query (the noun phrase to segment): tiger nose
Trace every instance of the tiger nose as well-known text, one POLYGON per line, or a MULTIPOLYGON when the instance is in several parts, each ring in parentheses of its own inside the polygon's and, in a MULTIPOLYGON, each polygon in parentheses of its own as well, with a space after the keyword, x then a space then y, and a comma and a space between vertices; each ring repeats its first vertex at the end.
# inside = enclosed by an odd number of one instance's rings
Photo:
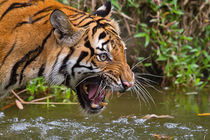
POLYGON ((124 88, 127 89, 133 86, 134 85, 133 82, 129 82, 125 81, 123 83, 124 88))

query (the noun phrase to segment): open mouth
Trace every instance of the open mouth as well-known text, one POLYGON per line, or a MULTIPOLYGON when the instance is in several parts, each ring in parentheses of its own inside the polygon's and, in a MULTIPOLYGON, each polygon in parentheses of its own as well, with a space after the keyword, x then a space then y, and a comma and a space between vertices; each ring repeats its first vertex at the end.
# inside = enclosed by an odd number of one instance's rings
POLYGON ((82 80, 76 87, 76 89, 79 101, 83 109, 84 109, 89 113, 91 114, 100 112, 106 105, 105 98, 106 91, 105 87, 101 86, 103 85, 102 82, 103 82, 101 77, 97 76, 95 76, 82 80))

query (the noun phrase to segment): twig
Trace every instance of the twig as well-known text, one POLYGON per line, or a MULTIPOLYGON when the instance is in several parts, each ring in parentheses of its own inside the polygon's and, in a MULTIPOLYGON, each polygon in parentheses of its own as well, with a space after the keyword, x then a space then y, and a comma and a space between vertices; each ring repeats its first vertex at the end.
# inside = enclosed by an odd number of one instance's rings
POLYGON ((114 11, 111 11, 116 14, 118 14, 123 17, 131 21, 134 21, 132 18, 121 12, 112 10, 114 11))
POLYGON ((128 33, 130 37, 131 35, 131 31, 128 23, 126 19, 124 17, 123 20, 124 20, 128 33))
POLYGON ((94 11, 95 11, 95 8, 96 4, 95 0, 92 0, 91 3, 91 10, 94 11))
POLYGON ((23 104, 37 104, 41 105, 45 104, 49 104, 62 105, 68 104, 72 105, 75 104, 79 104, 76 102, 71 102, 67 103, 59 102, 20 102, 23 104))
POLYGON ((11 91, 14 95, 21 103, 26 102, 20 98, 17 94, 17 93, 14 92, 14 90, 11 90, 11 91))
MULTIPOLYGON (((23 89, 25 90, 21 90, 20 92, 16 93, 18 95, 27 91, 27 89, 23 89)), ((13 94, 11 97, 8 98, 10 99, 14 98, 14 96, 13 94)))
POLYGON ((36 102, 39 101, 44 100, 48 98, 52 98, 53 96, 44 97, 42 98, 33 100, 29 102, 27 102, 20 98, 17 94, 18 93, 15 93, 12 89, 11 91, 18 100, 23 104, 79 104, 76 102, 65 103, 59 102, 36 102))
POLYGON ((21 91, 16 94, 18 95, 27 91, 27 89, 25 89, 21 91))
POLYGON ((38 102, 49 98, 53 98, 55 96, 48 96, 46 97, 45 97, 37 99, 30 101, 31 102, 38 102))

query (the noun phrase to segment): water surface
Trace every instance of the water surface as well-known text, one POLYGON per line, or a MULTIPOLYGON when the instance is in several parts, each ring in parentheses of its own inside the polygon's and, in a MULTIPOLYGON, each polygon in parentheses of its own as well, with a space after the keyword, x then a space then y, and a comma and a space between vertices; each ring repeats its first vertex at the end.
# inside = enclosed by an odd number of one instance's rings
POLYGON ((202 117, 198 117, 196 114, 210 112, 210 95, 208 89, 196 93, 191 91, 186 91, 182 90, 178 91, 174 90, 163 91, 163 93, 159 93, 157 92, 151 93, 155 101, 155 104, 146 104, 140 103, 136 96, 129 93, 122 95, 119 99, 117 96, 113 96, 107 107, 101 114, 94 116, 88 116, 81 112, 80 105, 56 105, 56 107, 48 107, 44 105, 25 105, 23 110, 18 110, 15 106, 4 111, 0 111, 0 139, 59 139, 133 139, 131 140, 140 139, 156 139, 154 135, 168 136, 174 139, 187 139, 206 140, 210 139, 210 116, 202 117), (166 118, 162 119, 154 119, 146 120, 141 118, 147 114, 166 115, 170 115, 176 117, 173 119, 166 118))

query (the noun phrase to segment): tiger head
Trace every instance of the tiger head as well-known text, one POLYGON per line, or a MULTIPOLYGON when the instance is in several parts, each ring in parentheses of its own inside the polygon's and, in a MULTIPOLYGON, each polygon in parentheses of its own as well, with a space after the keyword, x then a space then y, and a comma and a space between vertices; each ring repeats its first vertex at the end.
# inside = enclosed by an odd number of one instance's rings
MULTIPOLYGON (((104 108, 105 104, 105 95, 108 90, 112 91, 116 91, 123 92, 129 90, 134 84, 134 75, 126 61, 126 56, 125 52, 126 48, 124 43, 119 35, 119 29, 118 24, 114 21, 110 19, 111 11, 111 3, 109 0, 105 5, 101 7, 92 15, 87 14, 82 12, 79 16, 74 15, 70 16, 59 10, 54 10, 49 18, 54 29, 54 34, 56 41, 58 45, 63 47, 62 53, 64 53, 60 61, 60 65, 59 72, 63 74, 63 84, 77 91, 78 98, 80 103, 83 109, 89 113, 98 113, 104 108)), ((59 77, 53 80, 61 80, 59 77)))

